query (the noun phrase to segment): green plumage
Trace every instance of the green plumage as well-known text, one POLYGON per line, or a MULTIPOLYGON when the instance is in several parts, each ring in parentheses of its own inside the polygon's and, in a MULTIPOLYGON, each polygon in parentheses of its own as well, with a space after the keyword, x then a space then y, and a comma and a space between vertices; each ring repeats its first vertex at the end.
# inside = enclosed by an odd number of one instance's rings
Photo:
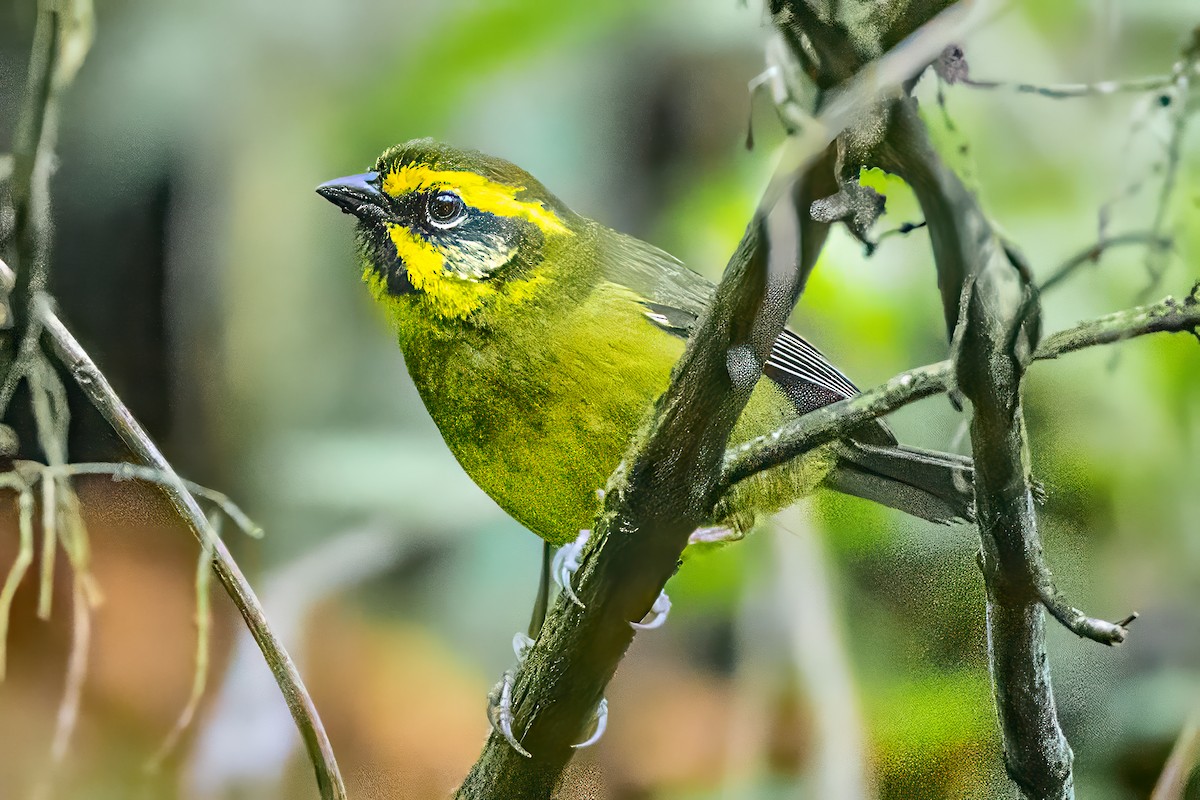
MULTIPOLYGON (((704 308, 713 286, 664 252, 574 214, 523 171, 507 162, 421 140, 387 151, 351 200, 329 197, 360 218, 359 242, 367 279, 395 329, 412 379, 446 443, 468 475, 514 518, 552 544, 563 545, 591 526, 600 507, 598 493, 620 462, 653 401, 665 389, 690 327, 704 308), (419 292, 406 283, 406 260, 443 264, 444 281, 419 292), (461 195, 464 216, 448 228, 429 216, 431 196, 461 195), (473 269, 469 260, 497 250, 514 253, 499 270, 473 269), (387 177, 405 169, 404 196, 378 191, 387 177), (469 188, 464 171, 496 183, 469 188), (463 316, 446 316, 445 308, 473 308, 463 316), (561 225, 541 219, 541 209, 552 212, 561 225)), ((774 511, 826 483, 940 522, 970 515, 969 461, 898 447, 885 427, 877 424, 855 435, 870 446, 835 445, 740 483, 711 523, 743 533, 759 514, 774 511), (907 480, 909 462, 923 465, 916 480, 907 480)), ((799 413, 851 394, 854 387, 810 346, 789 332, 782 339, 731 438, 731 445, 771 431, 799 413)))

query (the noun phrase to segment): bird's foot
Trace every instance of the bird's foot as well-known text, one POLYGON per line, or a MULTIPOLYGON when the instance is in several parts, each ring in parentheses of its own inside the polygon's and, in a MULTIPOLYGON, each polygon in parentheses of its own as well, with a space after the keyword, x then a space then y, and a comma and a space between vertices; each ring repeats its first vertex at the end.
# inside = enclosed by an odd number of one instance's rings
POLYGON ((637 631, 657 629, 665 624, 671 607, 671 602, 666 592, 662 590, 656 599, 648 613, 641 621, 628 623, 637 631))
MULTIPOLYGON (((488 718, 492 728, 504 738, 516 752, 527 758, 531 757, 530 753, 524 749, 514 734, 512 728, 514 719, 512 705, 512 691, 515 678, 515 670, 508 670, 503 675, 500 682, 488 693, 488 718)), ((518 667, 523 664, 535 640, 523 632, 518 632, 514 635, 512 644, 518 667)))
POLYGON ((514 718, 512 706, 512 692, 515 675, 514 671, 508 670, 503 675, 501 680, 491 691, 488 696, 488 719, 493 729, 503 737, 516 752, 527 758, 532 758, 531 754, 523 747, 514 734, 512 728, 514 718))
POLYGON ((608 715, 608 703, 606 697, 601 699, 594 713, 593 722, 593 729, 591 735, 584 741, 573 745, 573 749, 581 749, 589 747, 593 745, 601 739, 607 727, 608 715))
MULTIPOLYGON (((492 728, 503 737, 514 750, 526 758, 532 758, 531 754, 526 750, 513 732, 514 714, 512 706, 512 694, 515 681, 515 670, 507 670, 488 696, 488 718, 492 728)), ((608 704, 606 698, 602 698, 595 711, 591 735, 584 741, 572 746, 577 749, 589 747, 599 741, 606 729, 608 718, 608 704)), ((519 666, 523 664, 535 640, 522 632, 517 632, 513 639, 513 648, 519 666)))
POLYGON ((518 667, 525 662, 529 651, 532 647, 535 640, 525 633, 519 631, 513 636, 512 645, 517 661, 518 667))
POLYGON ((722 544, 741 540, 746 535, 742 530, 720 526, 698 528, 689 535, 688 545, 703 544, 722 544))
POLYGON ((572 584, 572 578, 580 566, 580 558, 592 531, 584 529, 580 531, 578 536, 574 542, 559 549, 554 558, 552 572, 555 581, 570 600, 581 609, 585 607, 583 603, 574 592, 572 584))

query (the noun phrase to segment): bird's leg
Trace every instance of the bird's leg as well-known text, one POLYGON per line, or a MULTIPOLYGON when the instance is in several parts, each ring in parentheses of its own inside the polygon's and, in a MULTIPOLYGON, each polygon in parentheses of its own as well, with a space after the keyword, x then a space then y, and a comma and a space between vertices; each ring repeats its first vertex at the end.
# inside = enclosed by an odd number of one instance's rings
POLYGON ((528 638, 533 641, 538 637, 545 620, 547 612, 550 587, 550 573, 553 554, 551 545, 547 542, 543 542, 543 548, 539 583, 528 631, 528 638))
MULTIPOLYGON (((554 557, 550 571, 555 582, 569 599, 580 608, 585 607, 574 591, 572 581, 574 575, 580 566, 580 558, 590 538, 591 530, 581 530, 575 541, 561 548, 554 557)), ((643 621, 628 623, 636 630, 651 630, 662 626, 665 622, 671 606, 669 598, 665 592, 661 592, 643 621)), ((592 733, 586 740, 573 746, 580 749, 593 745, 601 738, 606 730, 609 712, 607 698, 602 698, 596 708, 592 733)), ((522 752, 512 739, 508 739, 518 751, 522 752)), ((509 711, 508 725, 511 731, 511 712, 509 711)), ((538 611, 535 607, 535 618, 538 611)))
MULTIPOLYGON (((512 706, 512 691, 515 679, 515 669, 505 671, 499 683, 488 694, 488 718, 492 728, 503 736, 513 749, 523 756, 528 758, 532 755, 522 747, 512 730, 514 718, 512 706)), ((512 640, 518 667, 523 663, 533 643, 534 639, 522 632, 517 632, 512 640)))
MULTIPOLYGON (((551 572, 557 578, 561 578, 560 584, 572 599, 582 607, 570 587, 570 579, 579 566, 578 558, 588 539, 589 531, 582 531, 576 542, 561 549, 551 564, 551 545, 544 544, 539 585, 528 633, 518 632, 514 635, 513 646, 518 668, 523 664, 544 623, 547 612, 551 572)), ((512 730, 514 719, 512 694, 516 669, 506 671, 488 696, 488 718, 491 725, 518 753, 527 758, 532 756, 521 744, 512 730)), ((607 727, 608 713, 608 701, 602 698, 595 712, 592 733, 586 740, 572 746, 579 749, 593 745, 602 737, 607 727)), ((652 620, 648 623, 630 623, 636 628, 640 626, 646 629, 658 627, 665 621, 666 614, 661 605, 665 602, 665 608, 669 609, 669 601, 663 593, 651 608, 652 620)))
POLYGON ((671 602, 665 591, 661 591, 647 615, 641 621, 629 623, 632 628, 639 631, 656 629, 665 625, 671 606, 671 602))
MULTIPOLYGON (((513 637, 513 647, 518 667, 523 664, 529 650, 540 633, 546 617, 549 597, 552 548, 549 543, 544 543, 543 548, 538 589, 527 634, 518 631, 513 637)), ((501 680, 490 692, 488 698, 488 717, 491 725, 517 752, 526 757, 531 757, 517 739, 513 732, 512 689, 516 670, 507 670, 501 680)))

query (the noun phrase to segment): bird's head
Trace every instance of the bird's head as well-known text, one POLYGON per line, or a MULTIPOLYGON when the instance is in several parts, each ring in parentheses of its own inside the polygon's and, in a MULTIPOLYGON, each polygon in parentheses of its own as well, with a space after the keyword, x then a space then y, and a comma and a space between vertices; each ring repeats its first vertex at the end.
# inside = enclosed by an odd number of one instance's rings
POLYGON ((534 294, 545 276, 538 268, 551 252, 575 235, 578 217, 525 171, 507 161, 471 151, 459 150, 422 138, 385 150, 369 172, 330 181, 318 187, 317 192, 357 219, 357 240, 364 269, 363 276, 377 299, 386 304, 417 303, 437 321, 470 320, 499 299, 519 300, 534 294))

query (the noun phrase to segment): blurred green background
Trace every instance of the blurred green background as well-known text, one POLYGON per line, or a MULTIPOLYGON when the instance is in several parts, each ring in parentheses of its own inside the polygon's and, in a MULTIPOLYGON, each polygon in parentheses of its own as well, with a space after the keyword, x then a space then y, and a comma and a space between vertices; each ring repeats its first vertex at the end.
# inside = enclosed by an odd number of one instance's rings
MULTIPOLYGON (((486 736, 485 693, 512 660, 509 638, 528 622, 541 544, 496 508, 455 465, 409 383, 399 351, 359 284, 349 221, 312 192, 318 182, 364 169, 393 142, 426 135, 507 157, 528 169, 577 211, 657 244, 711 277, 719 274, 770 174, 781 132, 765 95, 753 105, 757 148, 745 151, 749 80, 761 71, 768 26, 758 1, 684 0, 338 2, 105 0, 98 4, 96 44, 63 104, 52 284, 66 319, 184 476, 230 493, 269 534, 234 546, 302 665, 356 798, 444 796, 466 772, 486 736)), ((853 499, 825 493, 781 516, 772 530, 688 565, 669 585, 675 608, 665 630, 639 636, 609 692, 612 715, 606 739, 576 759, 568 797, 680 800, 724 798, 1009 798, 987 675, 982 593, 973 529, 935 527, 853 499)), ((1035 365, 1025 387, 1034 469, 1049 491, 1041 516, 1051 566, 1074 604, 1110 620, 1141 611, 1128 644, 1109 650, 1047 625, 1060 718, 1076 754, 1078 796, 1092 800, 1146 798, 1179 731, 1200 706, 1200 353, 1190 336, 1157 336, 1035 365)), ((160 774, 140 769, 172 724, 191 683, 194 547, 151 490, 99 480, 81 483, 102 590, 80 727, 59 781, 61 797, 315 798, 287 713, 224 597, 213 597, 218 629, 209 691, 194 728, 160 774)), ((1145 187, 1112 206, 1110 232, 1145 230, 1153 217, 1174 107, 1140 95, 1058 101, 1001 90, 946 89, 952 130, 946 129, 929 75, 918 92, 942 146, 1040 276, 1096 240, 1099 208, 1141 177, 1145 187)), ((926 234, 889 237, 871 259, 840 229, 833 235, 793 321, 862 387, 945 356, 946 346, 926 234)), ((999 11, 963 43, 975 77, 1044 84, 1168 73, 1200 11, 1192 0, 1027 2, 999 11)), ((70 635, 68 579, 51 625, 34 620, 35 581, 27 578, 14 609, 9 678, 0 687, 0 797, 21 797, 44 770, 70 635)), ((1045 298, 1046 330, 1131 305, 1147 281, 1142 248, 1117 249, 1045 298)), ((1185 292, 1200 275, 1200 137, 1191 125, 1168 221, 1179 245, 1158 294, 1185 292)), ((0 152, 9 149, 33 23, 33 2, 0 3, 0 152)), ((961 451, 964 418, 936 397, 891 418, 903 442, 961 451)), ((79 396, 72 396, 74 459, 120 459, 123 451, 79 396)), ((898 181, 874 175, 890 204, 876 232, 921 219, 912 197, 898 181)), ((0 570, 16 553, 13 516, 0 517, 0 570)))

